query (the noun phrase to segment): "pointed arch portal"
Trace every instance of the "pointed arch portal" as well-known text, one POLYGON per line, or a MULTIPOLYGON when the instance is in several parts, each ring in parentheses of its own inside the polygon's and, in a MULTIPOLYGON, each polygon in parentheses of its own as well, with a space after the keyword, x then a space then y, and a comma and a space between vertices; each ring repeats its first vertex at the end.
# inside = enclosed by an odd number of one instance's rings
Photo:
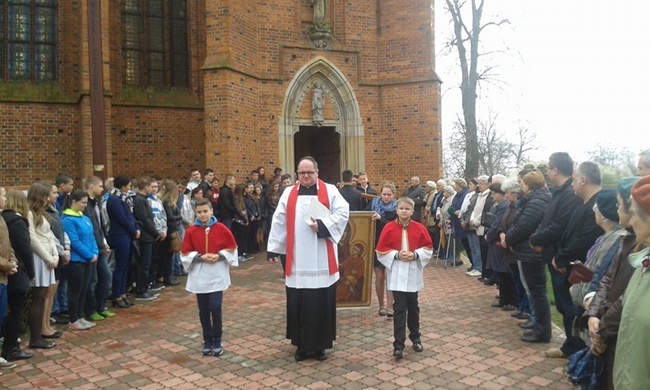
POLYGON ((324 57, 318 56, 311 60, 300 69, 291 81, 285 94, 279 128, 279 152, 280 162, 287 172, 295 172, 297 153, 307 150, 320 150, 314 146, 326 139, 329 146, 322 157, 327 158, 329 171, 324 171, 325 166, 321 167, 321 176, 324 180, 335 183, 339 180, 340 170, 349 169, 356 173, 365 169, 364 132, 357 99, 348 80, 339 69, 324 57), (299 118, 302 104, 309 91, 318 85, 333 106, 335 119, 324 120, 315 127, 312 118, 299 118), (317 133, 307 137, 295 135, 300 131, 317 133), (338 142, 338 150, 332 143, 338 142), (303 144, 312 141, 311 145, 303 144), (300 144, 296 145, 297 138, 300 144), (322 173, 327 173, 325 178, 322 173))

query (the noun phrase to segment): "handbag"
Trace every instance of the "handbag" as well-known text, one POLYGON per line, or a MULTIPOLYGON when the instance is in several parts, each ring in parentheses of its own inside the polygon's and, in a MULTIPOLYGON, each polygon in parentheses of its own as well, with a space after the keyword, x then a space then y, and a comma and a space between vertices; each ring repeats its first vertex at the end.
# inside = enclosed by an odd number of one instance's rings
POLYGON ((180 252, 182 243, 180 235, 180 232, 176 231, 169 235, 170 241, 169 252, 172 253, 180 252))
POLYGON ((587 283, 591 282, 592 278, 593 278, 594 272, 587 267, 580 261, 577 261, 570 264, 572 265, 570 274, 568 278, 569 283, 574 284, 587 283))

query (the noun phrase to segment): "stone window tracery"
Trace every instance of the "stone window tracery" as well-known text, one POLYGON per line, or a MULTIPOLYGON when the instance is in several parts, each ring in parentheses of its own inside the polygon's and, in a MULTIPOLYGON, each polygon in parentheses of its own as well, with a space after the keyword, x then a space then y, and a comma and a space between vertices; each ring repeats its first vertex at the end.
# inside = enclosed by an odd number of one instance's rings
POLYGON ((12 80, 22 80, 39 82, 44 81, 52 81, 56 79, 56 0, 0 0, 0 78, 5 81, 12 80))
POLYGON ((188 87, 188 62, 187 19, 186 0, 124 0, 122 12, 123 23, 123 41, 122 46, 124 70, 123 84, 147 87, 188 87))

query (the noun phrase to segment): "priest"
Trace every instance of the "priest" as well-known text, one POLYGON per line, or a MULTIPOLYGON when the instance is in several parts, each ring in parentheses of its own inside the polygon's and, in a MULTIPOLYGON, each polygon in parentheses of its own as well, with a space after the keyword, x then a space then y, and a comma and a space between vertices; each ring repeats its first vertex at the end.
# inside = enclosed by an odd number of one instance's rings
POLYGON ((337 244, 344 232, 349 216, 349 205, 334 185, 327 184, 318 178, 318 165, 313 157, 308 156, 301 159, 298 164, 298 183, 283 192, 273 217, 267 248, 267 259, 271 262, 277 262, 282 256, 285 263, 285 280, 287 299, 287 325, 286 336, 297 349, 295 353, 295 361, 301 361, 311 357, 322 362, 328 358, 325 350, 332 348, 336 335, 336 283, 339 278, 337 244))

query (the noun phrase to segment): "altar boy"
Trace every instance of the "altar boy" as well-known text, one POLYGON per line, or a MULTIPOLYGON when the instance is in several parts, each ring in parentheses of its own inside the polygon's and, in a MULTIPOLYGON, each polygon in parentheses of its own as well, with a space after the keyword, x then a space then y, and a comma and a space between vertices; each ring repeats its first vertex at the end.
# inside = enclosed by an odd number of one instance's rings
POLYGON ((224 225, 218 222, 213 215, 212 205, 209 199, 203 198, 196 201, 196 217, 195 225, 190 226, 186 231, 181 249, 181 259, 184 267, 188 274, 186 290, 190 292, 196 293, 199 311, 199 316, 203 331, 204 345, 202 351, 203 355, 221 356, 224 352, 222 345, 222 309, 223 293, 230 285, 229 265, 238 266, 238 254, 236 242, 230 230, 224 225))
POLYGON ((423 269, 428 263, 432 255, 432 241, 426 228, 418 222, 411 220, 415 205, 413 200, 407 197, 401 197, 397 202, 397 209, 398 219, 390 222, 384 227, 376 248, 378 259, 387 269, 387 288, 393 292, 394 298, 394 349, 393 356, 398 359, 402 358, 404 353, 406 334, 405 325, 408 325, 410 339, 416 352, 423 352, 423 347, 420 340, 419 321, 418 291, 423 288, 423 269))

